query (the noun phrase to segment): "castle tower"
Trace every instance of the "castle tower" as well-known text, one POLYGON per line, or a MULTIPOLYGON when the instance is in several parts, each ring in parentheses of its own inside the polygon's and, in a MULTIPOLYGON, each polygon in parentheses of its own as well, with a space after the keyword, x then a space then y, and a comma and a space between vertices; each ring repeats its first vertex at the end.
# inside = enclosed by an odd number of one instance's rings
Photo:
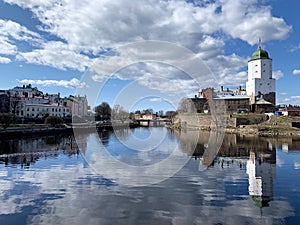
POLYGON ((272 60, 269 56, 268 52, 262 49, 259 43, 259 48, 253 53, 251 58, 248 62, 248 80, 246 83, 246 91, 248 96, 250 96, 250 103, 255 104, 257 100, 263 99, 275 105, 276 104, 275 100, 276 90, 276 80, 272 76, 272 60))

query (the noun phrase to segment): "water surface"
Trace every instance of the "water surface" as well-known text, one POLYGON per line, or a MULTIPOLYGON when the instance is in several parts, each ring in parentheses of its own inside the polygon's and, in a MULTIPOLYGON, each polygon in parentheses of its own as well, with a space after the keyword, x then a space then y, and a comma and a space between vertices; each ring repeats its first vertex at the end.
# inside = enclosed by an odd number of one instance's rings
MULTIPOLYGON (((138 128, 134 130, 121 130, 114 132, 104 131, 100 133, 81 134, 75 141, 71 141, 70 137, 61 135, 45 137, 35 137, 17 140, 0 140, 0 224, 12 225, 25 224, 136 224, 298 224, 300 217, 300 141, 292 138, 276 139, 272 138, 244 137, 233 135, 225 136, 222 146, 211 165, 206 165, 203 155, 207 147, 210 133, 185 132, 175 133, 165 128, 138 128), (170 162, 164 160, 174 154, 174 159, 186 162, 174 175, 158 183, 145 186, 123 185, 124 177, 139 176, 141 180, 156 177, 167 172, 156 170, 146 174, 142 172, 135 174, 125 171, 121 173, 100 166, 109 164, 111 159, 102 158, 98 160, 101 165, 88 162, 95 155, 105 157, 112 156, 120 162, 136 168, 170 162)), ((173 165, 164 165, 164 171, 180 165, 172 160, 173 165)))

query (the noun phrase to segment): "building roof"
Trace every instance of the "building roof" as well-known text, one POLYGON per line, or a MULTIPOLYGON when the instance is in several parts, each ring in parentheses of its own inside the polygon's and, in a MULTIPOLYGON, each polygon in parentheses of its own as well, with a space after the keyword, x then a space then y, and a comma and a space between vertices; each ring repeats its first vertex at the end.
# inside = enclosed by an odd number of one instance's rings
POLYGON ((263 99, 261 99, 257 101, 256 104, 259 105, 274 105, 272 103, 267 101, 263 99))
POLYGON ((231 100, 236 100, 245 99, 249 99, 250 97, 246 95, 216 95, 218 96, 214 97, 214 99, 218 99, 231 100))
POLYGON ((269 56, 268 52, 264 50, 260 47, 258 48, 260 49, 258 49, 253 53, 251 58, 250 61, 260 59, 270 59, 269 56))
POLYGON ((46 107, 53 107, 66 108, 70 108, 69 106, 65 106, 61 104, 56 103, 44 104, 32 104, 28 103, 30 104, 26 104, 26 106, 31 106, 46 107))

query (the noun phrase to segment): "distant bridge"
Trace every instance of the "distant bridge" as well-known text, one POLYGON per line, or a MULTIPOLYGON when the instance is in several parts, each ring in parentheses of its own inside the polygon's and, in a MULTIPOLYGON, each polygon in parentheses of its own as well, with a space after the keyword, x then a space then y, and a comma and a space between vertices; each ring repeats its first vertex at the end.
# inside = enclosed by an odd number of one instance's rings
POLYGON ((137 123, 138 121, 139 126, 144 126, 149 127, 152 122, 153 127, 154 126, 164 126, 166 122, 170 122, 170 120, 166 119, 161 120, 145 119, 136 119, 137 123))

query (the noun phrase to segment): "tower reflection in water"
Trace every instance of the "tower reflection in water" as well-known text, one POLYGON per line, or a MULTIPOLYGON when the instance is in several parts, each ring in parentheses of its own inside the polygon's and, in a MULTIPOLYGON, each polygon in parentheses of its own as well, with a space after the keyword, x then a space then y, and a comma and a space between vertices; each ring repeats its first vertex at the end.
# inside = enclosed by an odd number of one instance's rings
POLYGON ((274 150, 270 153, 259 153, 255 154, 255 152, 250 152, 250 156, 247 162, 247 173, 249 177, 249 185, 248 189, 249 193, 256 205, 262 208, 263 207, 269 206, 269 202, 273 199, 273 180, 276 175, 276 155, 274 150))
POLYGON ((252 198, 256 206, 261 208, 269 206, 269 202, 273 200, 273 181, 276 175, 276 149, 268 139, 256 137, 247 137, 235 135, 227 135, 225 136, 221 147, 215 156, 215 159, 209 164, 206 163, 205 154, 204 154, 207 149, 209 134, 202 133, 199 138, 191 132, 187 134, 181 133, 180 141, 181 147, 185 150, 188 155, 192 155, 195 159, 199 160, 200 167, 213 167, 217 165, 221 168, 229 167, 234 164, 235 165, 246 172, 248 176, 248 193, 252 198), (191 144, 195 139, 198 143, 191 144))

